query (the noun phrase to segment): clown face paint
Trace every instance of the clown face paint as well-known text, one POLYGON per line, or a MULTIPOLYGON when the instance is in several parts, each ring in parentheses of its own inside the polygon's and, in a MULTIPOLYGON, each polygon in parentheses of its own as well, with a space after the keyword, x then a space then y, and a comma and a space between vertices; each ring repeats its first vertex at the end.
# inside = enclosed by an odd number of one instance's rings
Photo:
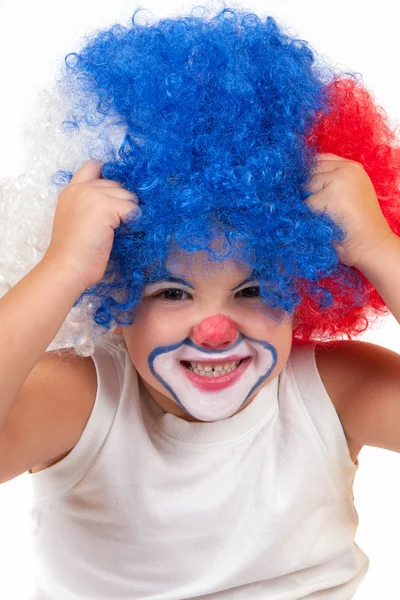
POLYGON ((194 418, 203 421, 215 421, 227 418, 235 414, 252 394, 254 390, 270 375, 277 362, 276 348, 267 342, 239 335, 235 342, 222 350, 207 349, 194 343, 188 338, 174 345, 155 348, 148 357, 148 365, 153 375, 170 393, 178 405, 194 418), (208 371, 196 373, 192 370, 196 363, 216 363, 215 366, 228 363, 235 363, 233 370, 222 375, 208 371), (205 373, 214 373, 211 377, 205 373))

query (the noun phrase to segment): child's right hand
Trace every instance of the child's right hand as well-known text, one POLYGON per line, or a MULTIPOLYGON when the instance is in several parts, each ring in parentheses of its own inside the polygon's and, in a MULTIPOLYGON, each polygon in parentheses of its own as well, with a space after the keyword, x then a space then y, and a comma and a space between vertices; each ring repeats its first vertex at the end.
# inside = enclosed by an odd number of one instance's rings
POLYGON ((83 290, 99 281, 104 274, 112 248, 115 230, 132 210, 137 217, 141 214, 136 195, 123 188, 119 182, 101 178, 102 163, 87 161, 74 175, 64 190, 60 193, 54 217, 51 242, 42 260, 49 260, 64 270, 71 272, 78 278, 83 290))

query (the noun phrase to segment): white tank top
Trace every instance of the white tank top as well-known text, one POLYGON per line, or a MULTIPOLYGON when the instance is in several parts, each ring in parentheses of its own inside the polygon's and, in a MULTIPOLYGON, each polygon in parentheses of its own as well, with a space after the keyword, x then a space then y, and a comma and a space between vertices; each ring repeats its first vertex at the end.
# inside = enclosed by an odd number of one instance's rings
POLYGON ((33 485, 32 532, 36 558, 36 590, 32 600, 246 600, 351 599, 368 570, 369 558, 354 542, 358 521, 351 484, 359 465, 352 462, 339 418, 319 376, 315 361, 315 345, 295 346, 282 373, 261 390, 250 405, 233 417, 212 423, 188 422, 159 408, 139 382, 122 337, 115 335, 93 355, 98 381, 97 397, 87 425, 73 451, 58 463, 29 477, 33 485))

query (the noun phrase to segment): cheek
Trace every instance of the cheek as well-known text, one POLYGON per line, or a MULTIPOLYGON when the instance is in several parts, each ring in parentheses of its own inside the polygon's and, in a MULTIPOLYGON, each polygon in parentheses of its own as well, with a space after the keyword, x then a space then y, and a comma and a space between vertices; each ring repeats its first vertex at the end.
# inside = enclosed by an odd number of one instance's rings
POLYGON ((239 329, 244 335, 258 339, 264 339, 273 345, 278 349, 282 344, 285 346, 287 340, 292 338, 292 320, 290 316, 284 313, 271 310, 267 315, 264 309, 259 308, 252 311, 246 311, 246 315, 242 313, 236 321, 239 329))
POLYGON ((292 326, 291 319, 286 318, 284 322, 277 323, 265 318, 259 317, 255 317, 251 326, 246 334, 252 338, 266 341, 273 346, 277 354, 277 361, 273 371, 273 376, 276 376, 284 367, 288 359, 291 350, 293 337, 292 332, 292 326))
POLYGON ((140 369, 148 369, 148 358, 150 354, 155 348, 168 345, 181 340, 188 335, 182 323, 182 319, 177 315, 165 314, 165 311, 158 310, 146 310, 146 307, 141 308, 136 314, 134 323, 125 330, 125 339, 133 363, 140 369))
POLYGON ((160 339, 162 344, 165 337, 178 328, 182 329, 184 325, 184 319, 182 319, 182 312, 178 306, 166 308, 162 301, 153 299, 149 300, 145 300, 139 306, 135 314, 135 321, 132 327, 136 327, 140 335, 155 339, 157 337, 160 339))

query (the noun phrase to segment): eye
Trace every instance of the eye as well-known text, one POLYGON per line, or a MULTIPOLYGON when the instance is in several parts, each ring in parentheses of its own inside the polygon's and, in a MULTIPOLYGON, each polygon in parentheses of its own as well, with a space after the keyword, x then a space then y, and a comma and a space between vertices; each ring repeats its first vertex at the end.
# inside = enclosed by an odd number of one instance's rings
POLYGON ((169 301, 175 301, 184 300, 183 296, 185 293, 188 297, 190 295, 189 294, 183 290, 178 288, 166 288, 162 290, 161 290, 152 296, 155 297, 161 297, 161 299, 169 301))
POLYGON ((256 298, 260 296, 260 287, 258 286, 250 286, 250 287, 240 290, 240 291, 236 293, 242 296, 240 297, 249 298, 256 298))

